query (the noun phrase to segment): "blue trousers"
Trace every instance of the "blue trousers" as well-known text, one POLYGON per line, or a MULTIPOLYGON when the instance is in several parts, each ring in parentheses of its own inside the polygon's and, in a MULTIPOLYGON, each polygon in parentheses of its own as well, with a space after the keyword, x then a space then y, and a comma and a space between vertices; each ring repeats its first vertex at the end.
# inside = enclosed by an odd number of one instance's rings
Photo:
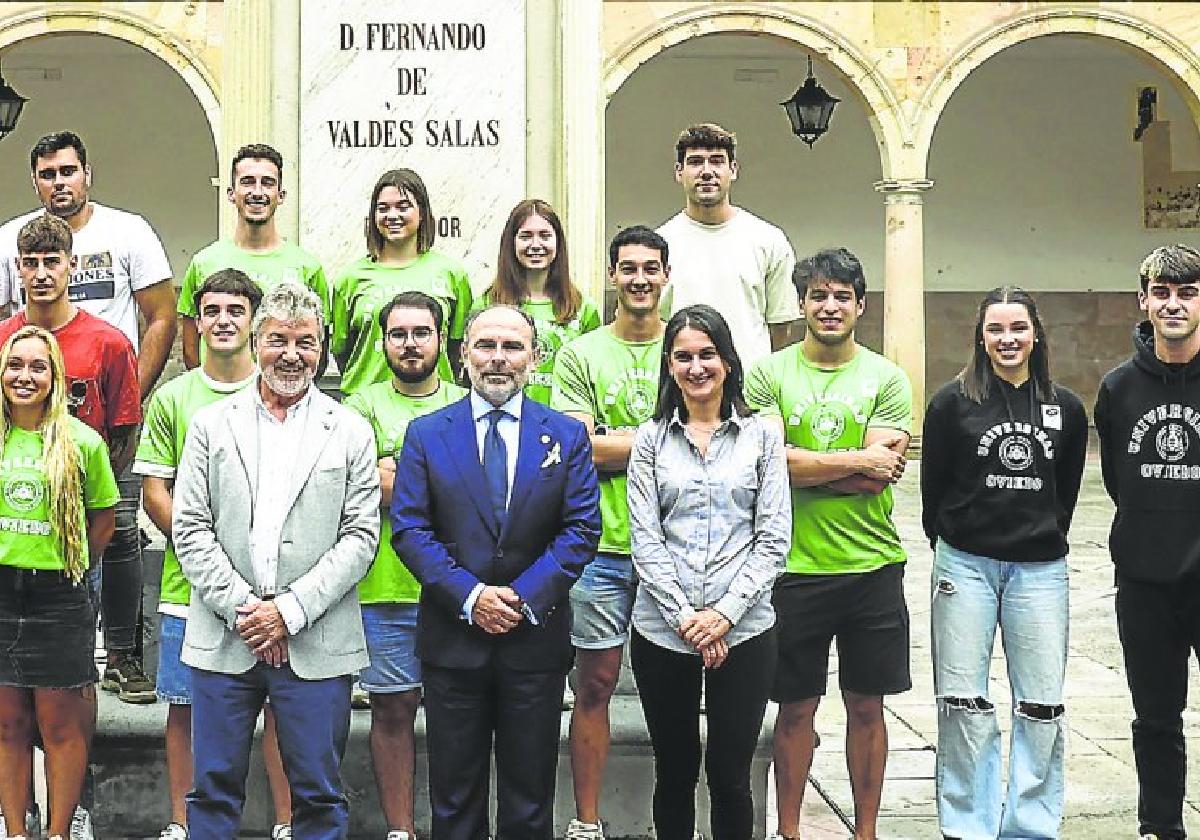
POLYGON ((237 836, 245 799, 245 786, 255 723, 265 701, 269 697, 276 717, 281 754, 292 797, 292 827, 295 840, 339 840, 348 834, 348 803, 341 786, 339 772, 349 733, 351 680, 349 675, 319 680, 299 679, 288 665, 276 669, 260 662, 244 674, 228 674, 192 669, 192 717, 194 788, 186 797, 189 835, 193 840, 228 840, 237 836))

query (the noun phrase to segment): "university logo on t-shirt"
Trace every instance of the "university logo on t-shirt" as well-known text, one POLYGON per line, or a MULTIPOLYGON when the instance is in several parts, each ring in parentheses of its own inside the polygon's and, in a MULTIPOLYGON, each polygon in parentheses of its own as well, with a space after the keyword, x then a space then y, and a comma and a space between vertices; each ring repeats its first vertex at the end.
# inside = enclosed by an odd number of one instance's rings
POLYGON ((638 424, 650 419, 655 407, 657 398, 657 371, 635 366, 623 372, 606 390, 604 401, 605 405, 611 407, 621 404, 625 407, 625 412, 633 423, 638 424))

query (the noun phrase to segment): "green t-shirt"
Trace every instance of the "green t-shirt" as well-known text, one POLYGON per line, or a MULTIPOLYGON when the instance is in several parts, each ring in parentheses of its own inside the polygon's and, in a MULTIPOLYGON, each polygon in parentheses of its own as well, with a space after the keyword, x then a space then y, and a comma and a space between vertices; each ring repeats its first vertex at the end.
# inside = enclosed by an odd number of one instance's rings
MULTIPOLYGON (((146 408, 143 427, 133 467, 134 474, 173 480, 182 456, 187 431, 193 416, 202 408, 246 387, 254 380, 254 375, 236 383, 217 383, 205 375, 201 367, 187 372, 160 386, 153 394, 146 408)), ((167 534, 160 588, 160 604, 187 606, 190 600, 190 585, 183 574, 171 540, 167 534)))
MULTIPOLYGON (((541 360, 538 366, 531 374, 524 391, 527 397, 545 405, 551 405, 554 366, 558 351, 573 340, 600 327, 603 323, 599 311, 589 299, 584 298, 575 317, 565 325, 555 320, 553 301, 527 301, 519 307, 535 321, 538 348, 541 360)), ((482 310, 491 304, 486 292, 474 305, 472 311, 482 310)))
MULTIPOLYGON (((344 404, 367 419, 373 429, 377 445, 377 457, 394 456, 400 451, 408 425, 412 420, 462 399, 467 394, 466 390, 452 383, 442 382, 436 392, 423 398, 415 398, 398 393, 390 381, 366 386, 347 398, 344 404)), ((419 600, 420 584, 396 554, 391 544, 392 529, 389 515, 385 510, 381 517, 380 539, 373 565, 358 586, 359 601, 363 604, 394 603, 415 603, 419 600)))
POLYGON ((440 377, 447 382, 454 382, 452 366, 445 353, 447 339, 462 340, 472 301, 472 295, 466 271, 459 261, 433 251, 428 251, 406 267, 382 266, 368 258, 363 258, 349 267, 335 282, 333 292, 333 326, 331 348, 335 356, 348 356, 347 364, 342 372, 341 392, 349 395, 372 383, 389 381, 392 376, 383 351, 383 332, 377 321, 378 311, 400 292, 412 290, 423 292, 438 300, 443 310, 442 352, 438 369, 440 377))
MULTIPOLYGON (((11 427, 5 436, 0 464, 0 564, 26 569, 61 570, 65 568, 61 534, 54 533, 47 506, 49 485, 44 469, 42 433, 11 427)), ((85 511, 114 507, 119 499, 119 493, 109 460, 107 447, 100 435, 72 416, 69 420, 72 436, 79 449, 84 476, 83 499, 85 511)))
MULTIPOLYGON (((610 324, 580 337, 559 351, 553 374, 554 383, 551 407, 560 411, 590 415, 595 423, 617 428, 634 428, 650 419, 656 406, 662 347, 662 337, 648 342, 629 342, 616 338, 610 324)), ((629 516, 625 473, 600 473, 602 530, 599 551, 630 555, 629 516)))
POLYGON ((311 289, 320 297, 324 311, 328 318, 330 295, 327 280, 321 265, 316 258, 295 244, 285 241, 274 251, 260 253, 243 250, 230 241, 222 239, 215 241, 195 254, 190 262, 183 279, 178 298, 177 311, 184 316, 195 318, 197 314, 193 299, 195 293, 209 276, 219 270, 233 268, 244 272, 266 292, 280 282, 287 280, 301 283, 311 289))
MULTIPOLYGON (((819 452, 842 451, 862 448, 868 428, 892 429, 909 432, 912 424, 912 393, 907 377, 894 363, 860 345, 853 360, 836 369, 824 369, 814 366, 803 356, 802 345, 794 345, 774 353, 755 364, 746 377, 745 396, 749 406, 785 420, 785 444, 819 452)), ((893 498, 890 486, 878 495, 838 493, 819 486, 792 489, 793 531, 786 571, 803 574, 830 574, 867 572, 907 559, 891 517, 893 498)))

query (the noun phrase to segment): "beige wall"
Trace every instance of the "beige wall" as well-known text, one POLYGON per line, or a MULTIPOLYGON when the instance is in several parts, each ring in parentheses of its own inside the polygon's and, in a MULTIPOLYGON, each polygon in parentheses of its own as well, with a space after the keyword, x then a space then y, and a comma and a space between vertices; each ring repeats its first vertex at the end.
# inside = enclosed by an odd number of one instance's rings
POLYGON ((193 253, 215 237, 217 196, 210 179, 217 175, 215 149, 210 126, 195 96, 175 70, 145 49, 109 36, 67 34, 41 36, 18 42, 4 51, 2 69, 7 80, 28 100, 16 131, 0 143, 0 218, 8 218, 38 206, 29 177, 28 150, 40 135, 67 128, 79 134, 87 145, 93 173, 92 198, 146 216, 164 243, 178 281, 193 253))

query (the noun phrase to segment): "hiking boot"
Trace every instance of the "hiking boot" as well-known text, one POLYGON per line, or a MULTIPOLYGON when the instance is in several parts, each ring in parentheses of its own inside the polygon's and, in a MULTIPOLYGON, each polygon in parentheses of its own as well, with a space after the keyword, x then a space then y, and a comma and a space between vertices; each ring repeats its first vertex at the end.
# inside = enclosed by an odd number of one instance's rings
POLYGON ((134 653, 119 655, 116 665, 107 665, 100 684, 102 689, 116 693, 121 701, 133 704, 148 704, 157 701, 154 685, 145 672, 141 662, 134 653))

